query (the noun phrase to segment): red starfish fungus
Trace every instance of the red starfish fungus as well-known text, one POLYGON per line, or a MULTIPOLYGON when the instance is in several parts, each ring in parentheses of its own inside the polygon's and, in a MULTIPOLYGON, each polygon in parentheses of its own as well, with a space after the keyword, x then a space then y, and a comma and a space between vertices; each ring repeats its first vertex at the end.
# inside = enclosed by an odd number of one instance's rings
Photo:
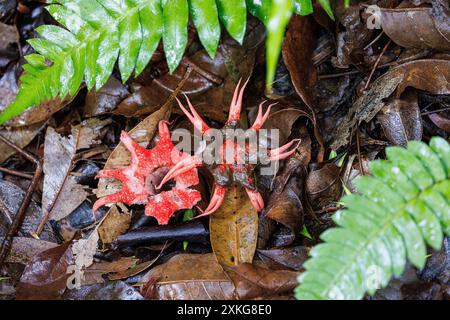
MULTIPOLYGON (((215 178, 214 191, 209 205, 200 216, 209 215, 218 209, 222 203, 228 186, 235 181, 240 183, 245 189, 253 206, 257 211, 261 211, 264 207, 264 202, 251 177, 255 166, 237 160, 243 160, 242 156, 247 159, 251 156, 250 150, 255 150, 255 146, 248 143, 243 147, 226 137, 225 140, 219 151, 222 161, 211 169, 215 178), (230 150, 233 150, 234 159, 230 162, 225 159, 230 150)), ((230 108, 229 117, 223 129, 238 129, 244 90, 248 81, 239 89, 240 81, 239 81, 233 96, 230 108)), ((170 180, 179 176, 203 164, 201 160, 197 155, 190 157, 186 157, 170 169, 162 180, 158 188, 170 180)), ((185 96, 190 112, 183 106, 181 102, 177 99, 179 106, 184 113, 193 124, 195 128, 205 135, 210 129, 193 107, 187 96, 185 96)), ((287 152, 287 150, 294 144, 295 140, 281 147, 274 149, 268 151, 267 159, 271 161, 284 159, 295 153, 296 147, 287 152)), ((257 133, 262 127, 269 115, 272 105, 269 105, 264 115, 262 109, 264 102, 259 105, 258 113, 255 121, 250 129, 257 133)))
POLYGON ((101 170, 96 177, 101 178, 114 178, 122 181, 122 187, 121 191, 107 196, 96 201, 93 207, 94 212, 102 206, 109 203, 122 202, 129 205, 136 204, 146 204, 145 214, 156 218, 159 224, 167 224, 174 212, 178 210, 192 208, 201 198, 200 193, 196 190, 188 188, 199 183, 197 169, 193 168, 185 171, 174 177, 175 182, 175 186, 169 190, 160 191, 160 188, 156 188, 162 177, 174 167, 175 163, 181 163, 185 159, 190 157, 189 155, 176 149, 171 140, 170 134, 167 122, 159 121, 159 140, 154 149, 146 149, 137 144, 125 131, 122 131, 120 140, 131 153, 131 162, 129 166, 113 170, 101 170))

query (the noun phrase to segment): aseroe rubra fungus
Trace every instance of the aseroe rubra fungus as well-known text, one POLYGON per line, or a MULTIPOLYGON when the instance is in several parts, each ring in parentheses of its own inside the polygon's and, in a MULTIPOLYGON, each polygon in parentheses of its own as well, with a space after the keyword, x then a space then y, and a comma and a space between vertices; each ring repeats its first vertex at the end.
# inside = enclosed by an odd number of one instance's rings
POLYGON ((122 189, 118 192, 102 198, 96 201, 93 207, 94 212, 103 205, 110 203, 122 202, 129 205, 136 204, 145 204, 145 214, 156 218, 159 224, 167 224, 174 212, 178 210, 192 208, 201 198, 200 192, 188 187, 198 184, 199 180, 196 168, 188 170, 174 178, 175 182, 175 186, 169 190, 160 190, 155 188, 161 179, 176 163, 181 161, 189 155, 176 149, 171 140, 169 129, 166 121, 160 121, 158 126, 159 134, 159 140, 154 149, 145 149, 138 144, 131 138, 127 132, 122 131, 120 140, 131 153, 131 162, 129 166, 113 170, 101 170, 96 177, 101 178, 114 178, 122 181, 122 189))
MULTIPOLYGON (((132 155, 131 165, 117 170, 103 170, 99 172, 98 177, 105 178, 115 178, 121 180, 123 185, 121 191, 98 200, 94 205, 94 211, 106 203, 121 202, 128 204, 146 204, 145 214, 156 218, 159 224, 166 224, 175 211, 193 207, 201 198, 199 192, 188 187, 199 183, 196 167, 205 165, 198 155, 191 156, 176 149, 170 139, 170 133, 166 122, 162 121, 159 125, 159 133, 160 139, 156 147, 150 150, 140 147, 126 132, 122 132, 121 141, 130 151, 132 155), (159 192, 164 185, 174 178, 176 185, 171 190, 159 192)), ((240 183, 245 189, 253 206, 259 212, 264 208, 264 202, 256 187, 252 177, 254 165, 244 161, 250 157, 250 149, 257 147, 247 142, 243 146, 226 137, 223 144, 219 148, 220 161, 212 166, 208 166, 215 178, 214 191, 208 206, 199 216, 206 216, 217 210, 222 204, 228 187, 234 182, 240 183), (234 158, 230 160, 227 155, 231 149, 234 158)), ((239 82, 234 93, 230 108, 229 117, 222 130, 233 130, 238 128, 242 105, 243 95, 247 81, 240 89, 239 82)), ((187 101, 190 112, 177 100, 181 109, 192 123, 196 129, 205 135, 211 129, 198 114, 186 96, 187 101)), ((295 153, 296 147, 286 151, 294 145, 294 140, 285 145, 267 152, 267 159, 271 161, 284 159, 295 153)), ((264 114, 262 110, 263 102, 259 106, 257 118, 250 129, 257 133, 267 119, 272 105, 269 106, 264 114)))

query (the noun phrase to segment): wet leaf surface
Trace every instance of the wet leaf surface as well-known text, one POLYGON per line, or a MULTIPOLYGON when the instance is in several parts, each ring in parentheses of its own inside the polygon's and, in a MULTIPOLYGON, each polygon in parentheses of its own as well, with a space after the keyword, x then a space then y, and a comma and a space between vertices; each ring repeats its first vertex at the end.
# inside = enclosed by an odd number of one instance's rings
POLYGON ((66 288, 66 282, 69 276, 66 272, 68 266, 72 263, 73 259, 71 247, 71 243, 67 243, 47 250, 35 256, 30 263, 26 266, 19 283, 16 288, 16 298, 19 300, 40 300, 57 299, 61 297, 66 288))
POLYGON ((210 231, 211 245, 217 259, 222 266, 234 266, 243 263, 251 263, 256 249, 258 230, 258 214, 251 204, 250 200, 242 187, 234 184, 226 193, 223 203, 219 209, 210 216, 210 231))

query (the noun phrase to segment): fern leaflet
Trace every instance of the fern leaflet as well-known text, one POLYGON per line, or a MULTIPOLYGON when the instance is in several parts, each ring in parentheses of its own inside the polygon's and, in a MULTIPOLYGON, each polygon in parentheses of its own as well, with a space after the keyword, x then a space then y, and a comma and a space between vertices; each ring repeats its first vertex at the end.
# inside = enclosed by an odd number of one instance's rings
POLYGON ((321 235, 322 243, 315 246, 310 253, 311 257, 304 265, 306 271, 299 278, 300 285, 296 290, 296 298, 301 299, 361 299, 366 292, 373 294, 378 288, 386 286, 392 276, 400 276, 404 270, 407 259, 419 269, 423 268, 426 260, 426 243, 436 250, 441 248, 444 233, 450 236, 450 144, 442 138, 434 137, 428 145, 415 141, 409 142, 407 149, 399 147, 386 148, 387 160, 375 160, 369 166, 374 177, 361 177, 355 182, 360 194, 345 196, 342 200, 346 208, 332 216, 338 226, 327 230, 321 235))

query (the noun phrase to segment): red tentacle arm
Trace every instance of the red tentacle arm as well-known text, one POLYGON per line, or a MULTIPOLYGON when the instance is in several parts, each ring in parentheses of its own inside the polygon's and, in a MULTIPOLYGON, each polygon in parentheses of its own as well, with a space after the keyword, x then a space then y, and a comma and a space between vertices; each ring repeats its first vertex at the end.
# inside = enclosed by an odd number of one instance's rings
POLYGON ((301 142, 301 139, 295 139, 280 147, 275 149, 269 150, 269 155, 268 159, 272 161, 285 159, 294 154, 301 142), (295 142, 298 142, 296 146, 291 150, 287 152, 283 152, 285 151, 291 147, 295 142))
POLYGON ((186 94, 185 98, 189 108, 190 112, 185 108, 178 98, 176 98, 177 101, 180 108, 197 130, 198 130, 203 134, 207 132, 210 128, 209 127, 203 120, 192 105, 186 94))
POLYGON ((230 106, 229 115, 227 122, 228 125, 235 124, 239 123, 240 115, 242 106, 243 96, 245 88, 248 83, 250 78, 249 77, 240 89, 239 87, 241 82, 241 78, 239 81, 236 87, 235 91, 233 95, 232 101, 230 106))
POLYGON ((267 120, 269 116, 270 112, 272 106, 276 105, 276 103, 270 104, 267 109, 265 113, 263 114, 262 108, 263 104, 267 101, 263 101, 259 106, 258 111, 257 117, 256 117, 255 121, 250 129, 252 130, 259 131, 267 120))
POLYGON ((245 189, 249 198, 251 202, 253 207, 259 212, 260 210, 261 212, 264 207, 264 202, 260 193, 247 188, 245 189))
POLYGON ((195 217, 197 218, 202 217, 203 217, 211 214, 216 211, 220 207, 223 202, 227 188, 219 185, 216 183, 215 185, 214 192, 212 196, 209 204, 207 208, 203 212, 199 207, 198 209, 203 213, 195 217))

